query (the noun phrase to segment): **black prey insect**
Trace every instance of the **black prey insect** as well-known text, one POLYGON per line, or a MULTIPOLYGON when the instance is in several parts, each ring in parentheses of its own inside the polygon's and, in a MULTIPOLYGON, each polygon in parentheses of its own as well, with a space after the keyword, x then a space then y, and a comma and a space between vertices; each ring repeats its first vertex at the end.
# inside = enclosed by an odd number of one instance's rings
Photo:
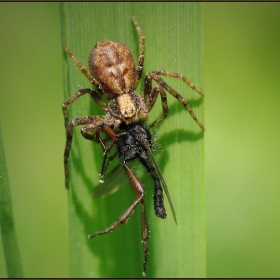
POLYGON ((137 198, 114 224, 105 230, 88 236, 89 238, 108 233, 115 229, 120 224, 128 219, 137 205, 141 202, 142 208, 142 238, 144 255, 143 268, 143 273, 145 276, 148 250, 147 242, 148 238, 148 228, 144 200, 145 191, 140 181, 125 162, 138 158, 152 176, 154 183, 154 209, 157 216, 163 218, 167 216, 163 202, 163 189, 170 203, 173 216, 176 222, 175 213, 165 181, 151 151, 151 137, 149 129, 156 125, 168 116, 167 91, 182 104, 201 129, 204 131, 204 126, 198 119, 185 99, 159 76, 166 76, 182 80, 186 84, 202 96, 204 96, 201 90, 196 87, 184 76, 180 73, 164 70, 155 70, 145 75, 144 85, 141 96, 135 91, 141 78, 144 60, 145 38, 141 29, 135 17, 132 17, 133 21, 139 36, 139 52, 138 63, 136 67, 131 51, 126 46, 116 41, 106 40, 98 41, 90 53, 88 62, 89 66, 89 72, 70 51, 67 46, 63 45, 65 51, 95 88, 89 88, 81 89, 62 104, 66 134, 66 144, 64 154, 65 185, 68 189, 68 163, 73 135, 73 127, 83 125, 81 131, 83 138, 99 143, 103 150, 104 157, 100 174, 102 183, 108 165, 113 157, 107 156, 113 146, 117 146, 119 158, 137 198), (88 92, 100 109, 104 111, 104 115, 92 115, 80 118, 75 118, 69 121, 67 108, 79 98, 88 92), (160 94, 163 114, 147 127, 138 120, 146 121, 157 99, 160 94), (156 87, 152 87, 152 80, 156 83, 156 87), (101 138, 105 134, 107 138, 101 138), (148 159, 150 155, 152 162, 148 159))
POLYGON ((164 218, 167 216, 163 201, 163 190, 164 190, 169 201, 174 219, 176 223, 176 215, 167 186, 152 152, 152 138, 150 130, 142 122, 138 122, 127 125, 123 123, 120 127, 120 131, 118 134, 113 130, 105 125, 100 126, 102 130, 111 140, 110 144, 105 149, 103 162, 100 174, 103 182, 106 170, 112 159, 115 159, 116 154, 109 158, 107 156, 114 144, 117 144, 118 153, 122 166, 126 172, 137 199, 122 215, 117 221, 105 230, 100 232, 95 233, 89 236, 89 238, 108 233, 114 230, 121 224, 127 221, 132 214, 137 205, 141 202, 142 212, 142 239, 144 256, 143 267, 143 273, 145 276, 148 251, 148 247, 147 243, 148 237, 148 226, 144 201, 145 190, 142 184, 128 165, 127 162, 138 158, 140 162, 146 169, 151 176, 154 182, 154 194, 153 198, 154 202, 154 210, 157 217, 164 218), (154 164, 153 165, 148 156, 150 155, 154 164))

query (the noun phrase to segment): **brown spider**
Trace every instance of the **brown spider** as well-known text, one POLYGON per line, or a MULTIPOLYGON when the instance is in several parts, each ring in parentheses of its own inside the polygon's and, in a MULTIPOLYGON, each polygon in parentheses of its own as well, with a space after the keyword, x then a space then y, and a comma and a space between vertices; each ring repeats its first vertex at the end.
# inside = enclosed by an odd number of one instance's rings
MULTIPOLYGON (((149 127, 154 126, 168 116, 168 107, 166 95, 166 91, 175 97, 186 109, 202 130, 204 131, 204 126, 197 118, 186 100, 163 80, 160 75, 181 79, 186 84, 202 96, 204 96, 201 90, 197 88, 182 74, 165 70, 156 70, 146 74, 142 97, 135 90, 140 81, 144 60, 145 38, 135 16, 132 19, 139 35, 139 55, 137 68, 135 65, 132 54, 126 46, 118 42, 109 40, 99 40, 90 53, 89 58, 89 71, 84 67, 65 45, 63 45, 65 51, 79 68, 95 88, 95 89, 88 88, 80 90, 64 102, 62 106, 66 131, 66 144, 64 154, 65 185, 68 189, 68 162, 73 135, 73 126, 84 125, 81 131, 84 138, 97 142, 102 146, 104 154, 104 165, 106 161, 105 157, 112 147, 116 142, 120 149, 123 145, 118 142, 121 134, 136 140, 135 136, 130 135, 134 129, 138 132, 142 130, 149 135, 148 129, 141 128, 142 126, 137 124, 138 120, 144 121, 148 119, 148 114, 152 109, 160 93, 162 103, 163 115, 155 120, 149 127), (82 118, 74 118, 69 123, 67 107, 87 92, 106 114, 104 115, 87 116, 82 118), (106 146, 106 141, 100 137, 101 133, 105 133, 111 140, 110 144, 106 146), (126 131, 118 134, 123 125, 127 126, 126 131), (152 79, 158 84, 153 89, 152 87, 152 79), (104 100, 108 100, 107 104, 104 100)), ((123 214, 113 225, 104 231, 90 235, 89 238, 110 232, 116 228, 121 223, 127 220, 137 205, 142 203, 142 242, 144 242, 144 253, 143 274, 145 274, 148 249, 147 245, 148 233, 144 202, 145 191, 141 183, 124 161, 122 164, 129 178, 137 199, 123 214)), ((175 212, 166 185, 160 172, 158 170, 159 175, 155 175, 153 167, 150 167, 148 159, 146 159, 147 169, 154 178, 155 183, 158 184, 158 189, 159 193, 156 197, 159 210, 164 208, 161 196, 162 189, 160 185, 162 185, 171 205, 173 215, 176 223, 175 212)), ((152 157, 150 145, 148 144, 147 140, 143 140, 142 144, 138 144, 137 148, 140 152, 142 145, 145 153, 150 152, 152 157)), ((158 211, 157 217, 166 218, 165 209, 162 215, 160 211, 158 211)), ((105 170, 103 165, 100 174, 102 183, 105 170)), ((159 169, 153 157, 153 159, 157 170, 159 169)), ((130 159, 138 157, 134 155, 130 159)), ((122 155, 127 155, 123 151, 122 155)))
POLYGON ((82 64, 70 51, 67 46, 62 45, 66 52, 86 77, 96 88, 95 90, 90 88, 81 89, 62 104, 62 108, 64 117, 64 124, 66 129, 67 135, 66 145, 64 155, 65 184, 68 189, 68 161, 71 148, 73 133, 73 126, 84 125, 81 131, 84 138, 100 143, 105 151, 105 148, 100 140, 100 125, 104 124, 112 128, 117 131, 122 122, 129 124, 135 122, 139 119, 148 120, 148 114, 152 109, 155 103, 159 93, 160 93, 162 103, 163 115, 154 121, 150 126, 151 128, 168 116, 168 106, 165 90, 172 95, 184 106, 192 117, 203 131, 205 130, 203 124, 199 121, 186 100, 163 80, 160 76, 161 75, 180 79, 202 96, 204 96, 203 92, 199 89, 184 76, 180 73, 164 70, 155 70, 146 74, 142 98, 135 90, 140 80, 144 61, 145 38, 141 29, 135 17, 132 18, 139 36, 139 55, 137 68, 135 65, 131 51, 123 44, 115 41, 107 40, 98 41, 90 53, 88 62, 90 71, 87 70, 82 64), (101 109, 107 113, 101 116, 89 116, 81 118, 74 118, 69 123, 68 116, 67 107, 87 92, 90 95, 101 109), (152 88, 152 79, 158 85, 152 88), (103 100, 109 100, 108 105, 103 100))

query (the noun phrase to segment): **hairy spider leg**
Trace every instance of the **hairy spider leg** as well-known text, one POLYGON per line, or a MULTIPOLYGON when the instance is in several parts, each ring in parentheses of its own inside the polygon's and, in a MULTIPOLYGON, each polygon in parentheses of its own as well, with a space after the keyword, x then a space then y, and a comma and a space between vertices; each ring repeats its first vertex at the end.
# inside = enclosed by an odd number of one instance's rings
MULTIPOLYGON (((144 98, 145 100, 149 100, 148 102, 150 103, 149 107, 151 108, 153 107, 152 103, 156 102, 156 98, 152 94, 152 80, 153 80, 178 100, 187 110, 191 116, 202 130, 205 131, 205 129, 203 125, 198 119, 191 108, 186 100, 176 91, 165 82, 159 75, 161 75, 180 79, 186 84, 193 89, 202 96, 204 96, 204 95, 201 90, 197 88, 184 76, 182 74, 165 70, 156 70, 146 74, 144 85, 144 98)), ((156 120, 151 126, 153 126, 157 124, 167 116, 165 111, 163 116, 160 120, 156 120)), ((166 108, 168 107, 166 98, 161 100, 166 104, 162 106, 166 108)))
POLYGON ((204 93, 199 89, 186 77, 180 73, 175 72, 166 70, 158 69, 160 70, 155 70, 149 73, 152 73, 156 75, 161 75, 174 78, 180 79, 191 88, 201 95, 202 96, 204 96, 204 93))
POLYGON ((105 109, 107 105, 106 104, 101 98, 98 94, 97 92, 90 88, 85 88, 87 89, 82 89, 66 100, 62 105, 62 109, 64 118, 64 124, 66 129, 68 125, 68 114, 67 107, 77 100, 78 98, 87 93, 91 96, 101 110, 106 111, 106 109, 105 109))
POLYGON ((132 19, 137 30, 139 37, 139 50, 138 67, 137 65, 135 80, 133 89, 135 90, 137 87, 141 78, 143 66, 144 61, 145 43, 145 37, 140 26, 139 25, 137 19, 134 17, 132 17, 132 19))
POLYGON ((64 153, 64 162, 65 182, 65 186, 68 190, 69 186, 68 177, 69 176, 68 169, 68 163, 71 147, 73 136, 73 127, 75 126, 82 125, 86 125, 86 126, 82 128, 82 135, 87 139, 97 142, 99 142, 99 138, 93 135, 92 135, 88 133, 94 131, 94 132, 98 131, 99 125, 103 120, 105 116, 86 116, 88 117, 79 118, 75 118, 71 120, 66 129, 66 143, 64 153))
POLYGON ((97 90, 102 90, 102 88, 98 81, 94 78, 82 63, 74 56, 66 45, 62 44, 63 47, 65 51, 77 66, 84 75, 90 82, 92 84, 95 86, 96 86, 97 90))
POLYGON ((145 85, 144 92, 149 92, 149 94, 144 94, 144 101, 146 105, 146 107, 149 113, 151 111, 154 105, 159 93, 160 93, 162 107, 163 111, 163 115, 155 120, 152 124, 149 125, 150 128, 156 125, 168 116, 169 111, 168 107, 167 98, 166 94, 163 88, 159 85, 155 86, 152 90, 152 83, 145 85))

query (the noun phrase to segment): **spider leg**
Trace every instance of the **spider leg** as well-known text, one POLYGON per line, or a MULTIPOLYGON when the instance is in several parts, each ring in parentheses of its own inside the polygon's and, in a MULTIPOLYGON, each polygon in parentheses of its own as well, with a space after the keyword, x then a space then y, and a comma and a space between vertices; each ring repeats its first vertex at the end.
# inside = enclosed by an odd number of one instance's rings
MULTIPOLYGON (((180 79, 184 81, 187 85, 193 89, 198 93, 203 96, 204 96, 203 92, 197 88, 184 76, 182 74, 164 70, 156 70, 154 71, 146 74, 145 82, 144 87, 144 96, 152 95, 153 91, 151 90, 152 86, 152 80, 153 80, 165 90, 168 92, 178 100, 187 110, 191 116, 202 130, 205 131, 205 129, 203 125, 198 119, 191 108, 186 100, 177 92, 164 81, 159 75, 162 75, 180 79)), ((153 123, 151 126, 155 125, 166 117, 165 112, 164 115, 153 123)), ((163 110, 166 110, 167 106, 167 101, 162 98, 163 107, 163 110)), ((152 97, 150 97, 150 101, 155 102, 157 100, 152 97)), ((150 106, 151 107, 154 105, 150 106)), ((168 113, 168 108, 167 111, 168 113)))
POLYGON ((166 70, 158 69, 160 70, 155 70, 149 73, 152 73, 158 76, 161 75, 174 78, 180 79, 191 88, 193 89, 202 96, 204 96, 203 92, 199 89, 186 77, 180 73, 175 72, 166 70))
POLYGON ((99 173, 100 177, 100 182, 103 183, 106 170, 111 161, 117 154, 109 158, 109 161, 107 161, 107 155, 110 151, 116 140, 116 135, 114 131, 107 126, 102 122, 100 124, 94 123, 95 124, 90 124, 82 128, 81 132, 84 138, 88 140, 94 141, 98 143, 102 146, 103 150, 103 160, 101 169, 99 173), (112 140, 108 146, 105 145, 104 141, 101 137, 99 133, 104 132, 109 136, 110 136, 112 140), (90 134, 89 132, 93 132, 92 131, 96 132, 94 134, 90 134))
POLYGON ((137 30, 139 37, 139 52, 138 65, 136 71, 136 75, 133 89, 135 90, 137 87, 141 78, 143 66, 144 61, 145 43, 145 37, 140 26, 139 26, 138 22, 135 17, 132 17, 132 19, 137 30))
POLYGON ((94 78, 92 76, 90 73, 80 61, 74 56, 66 45, 62 44, 63 47, 65 51, 77 66, 81 71, 84 75, 91 83, 92 84, 97 87, 98 90, 100 90, 102 89, 101 86, 98 81, 94 78))
POLYGON ((117 152, 108 159, 108 157, 107 156, 114 144, 117 138, 117 136, 115 132, 109 127, 102 122, 98 125, 94 123, 93 128, 91 128, 91 124, 82 128, 81 132, 84 138, 88 140, 94 141, 99 143, 102 146, 103 150, 103 158, 102 165, 101 169, 99 173, 100 177, 101 177, 99 182, 104 183, 104 179, 105 173, 109 165, 113 159, 117 156, 117 152), (109 145, 106 146, 105 142, 109 140, 107 139, 102 139, 100 135, 101 132, 104 132, 111 139, 109 145), (92 131, 96 131, 93 135, 88 133, 92 131))
POLYGON ((67 107, 70 105, 80 97, 88 92, 90 95, 94 100, 97 104, 101 110, 106 111, 106 104, 101 98, 98 94, 97 92, 90 88, 85 88, 87 89, 82 89, 69 98, 64 102, 62 104, 62 109, 64 117, 64 124, 66 129, 68 125, 68 114, 67 107))
POLYGON ((157 119, 151 124, 150 123, 149 127, 152 127, 156 125, 168 116, 169 110, 168 111, 168 106, 166 94, 163 88, 159 85, 158 85, 152 89, 152 83, 148 83, 147 81, 144 86, 144 101, 146 105, 148 111, 149 113, 152 109, 158 96, 158 93, 160 93, 161 98, 161 102, 163 111, 163 115, 157 119))
POLYGON ((128 209, 126 209, 119 219, 106 229, 104 231, 100 231, 90 235, 89 234, 89 238, 92 238, 101 235, 109 233, 116 229, 119 225, 125 223, 129 218, 132 214, 138 204, 141 203, 142 207, 142 239, 144 256, 143 265, 143 275, 145 275, 146 271, 146 265, 148 254, 148 250, 147 241, 149 237, 148 233, 149 233, 144 201, 143 199, 145 194, 144 188, 141 182, 140 181, 128 166, 124 163, 122 163, 123 166, 129 178, 132 187, 135 194, 137 198, 128 209))
POLYGON ((90 131, 96 131, 99 124, 103 121, 104 117, 105 116, 88 116, 86 117, 80 118, 76 118, 72 120, 71 120, 66 129, 66 143, 64 153, 64 163, 65 181, 65 185, 67 189, 69 184, 68 179, 69 174, 68 173, 68 163, 71 147, 73 136, 73 128, 74 126, 83 125, 87 125, 82 129, 82 133, 85 138, 98 142, 97 136, 95 141, 95 137, 87 133, 90 131))

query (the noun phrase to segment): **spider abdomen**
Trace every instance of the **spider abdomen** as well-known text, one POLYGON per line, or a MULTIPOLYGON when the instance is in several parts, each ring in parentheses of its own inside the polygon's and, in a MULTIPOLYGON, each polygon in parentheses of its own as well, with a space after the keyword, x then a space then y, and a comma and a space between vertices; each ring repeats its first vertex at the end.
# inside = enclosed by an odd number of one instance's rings
POLYGON ((89 67, 91 75, 99 82, 105 92, 110 93, 116 95, 120 95, 128 92, 133 88, 135 79, 136 71, 134 60, 131 52, 126 46, 121 43, 115 41, 107 40, 102 40, 97 42, 97 43, 92 50, 89 56, 89 67))

